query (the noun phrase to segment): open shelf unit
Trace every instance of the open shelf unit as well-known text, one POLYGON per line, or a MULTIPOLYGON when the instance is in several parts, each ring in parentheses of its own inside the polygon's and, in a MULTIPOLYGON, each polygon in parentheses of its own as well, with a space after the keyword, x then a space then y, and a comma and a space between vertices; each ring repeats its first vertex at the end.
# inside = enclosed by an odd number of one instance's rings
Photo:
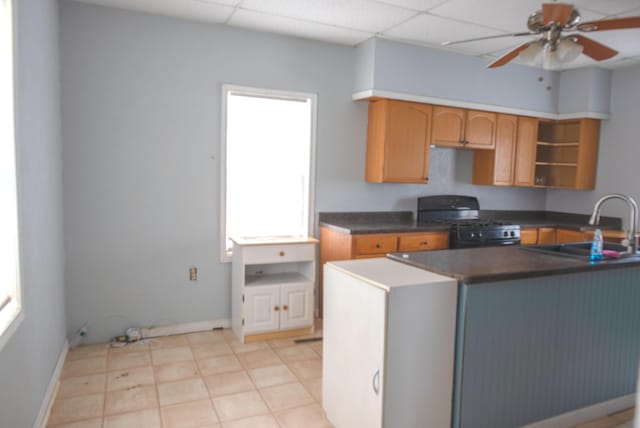
POLYGON ((561 121, 549 121, 539 120, 538 125, 538 134, 536 148, 534 186, 577 189, 586 189, 593 188, 595 184, 595 165, 597 157, 597 147, 599 136, 599 122, 591 119, 577 119, 561 121))

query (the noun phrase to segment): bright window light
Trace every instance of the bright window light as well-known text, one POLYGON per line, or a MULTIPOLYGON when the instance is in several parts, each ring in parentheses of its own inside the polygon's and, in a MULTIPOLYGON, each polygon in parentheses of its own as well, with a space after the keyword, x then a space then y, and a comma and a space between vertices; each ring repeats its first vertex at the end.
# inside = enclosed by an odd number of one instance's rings
POLYGON ((20 311, 19 292, 19 272, 18 227, 16 179, 16 165, 14 127, 13 63, 12 10, 10 0, 0 0, 0 238, 0 339, 0 345, 6 341, 5 332, 20 311))
POLYGON ((315 96, 311 94, 301 94, 225 86, 223 92, 226 103, 226 132, 223 136, 223 159, 225 171, 223 175, 223 216, 224 246, 222 258, 227 258, 232 248, 231 237, 252 237, 260 238, 279 237, 296 237, 305 238, 309 235, 312 195, 315 110, 315 96))

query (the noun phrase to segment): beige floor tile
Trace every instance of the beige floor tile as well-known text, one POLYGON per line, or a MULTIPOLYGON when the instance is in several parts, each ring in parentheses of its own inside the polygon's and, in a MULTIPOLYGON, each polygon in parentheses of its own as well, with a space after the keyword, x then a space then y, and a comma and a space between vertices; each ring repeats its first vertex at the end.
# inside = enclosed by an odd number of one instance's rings
POLYGON ((212 402, 208 399, 178 404, 161 408, 161 415, 164 428, 198 428, 204 425, 211 425, 218 422, 218 419, 213 408, 212 402))
POLYGON ((322 378, 312 379, 306 380, 302 382, 307 391, 308 391, 317 402, 322 403, 322 378))
POLYGON ((313 398, 300 383, 291 383, 259 389, 259 391, 264 400, 272 411, 274 412, 285 409, 311 404, 315 401, 313 398))
POLYGON ((299 407, 278 412, 275 415, 282 428, 298 428, 302 427, 307 428, 331 428, 332 426, 326 418, 320 405, 314 404, 309 406, 299 407))
POLYGON ((270 366, 282 364, 282 361, 274 351, 270 349, 265 349, 258 351, 250 352, 238 354, 238 358, 243 365, 247 369, 252 369, 254 368, 270 366))
POLYGON ((230 341, 231 341, 238 338, 236 336, 233 332, 231 328, 226 328, 222 330, 222 334, 225 338, 225 340, 230 341))
POLYGON ((216 357, 198 360, 198 364, 200 371, 203 376, 207 376, 221 373, 237 371, 243 370, 244 369, 235 355, 227 355, 225 356, 216 357))
POLYGON ((151 365, 151 359, 149 351, 135 351, 137 352, 115 353, 109 355, 109 360, 108 371, 119 371, 132 368, 147 366, 151 365))
POLYGON ((126 346, 109 347, 109 355, 115 355, 133 352, 138 352, 147 351, 151 348, 151 344, 150 339, 144 339, 138 342, 134 342, 124 345, 126 346))
POLYGON ((313 360, 296 361, 289 363, 288 366, 290 369, 301 381, 311 379, 318 378, 322 377, 322 361, 319 359, 311 359, 313 360))
POLYGON ((67 360, 62 371, 61 378, 80 376, 103 373, 106 371, 107 365, 107 357, 95 357, 97 358, 78 359, 80 360, 71 361, 67 360))
POLYGON ((49 424, 53 425, 77 421, 102 416, 104 401, 104 394, 94 394, 62 399, 56 399, 52 407, 49 419, 49 424))
POLYGON ((257 368, 249 370, 249 374, 251 377, 257 388, 262 388, 282 384, 296 382, 297 380, 296 376, 292 373, 286 365, 282 364, 280 365, 257 368))
POLYGON ((154 365, 160 365, 164 364, 177 362, 182 361, 187 361, 194 360, 194 357, 190 347, 188 346, 182 346, 178 347, 166 348, 155 349, 151 351, 152 355, 152 360, 154 365))
POLYGON ((150 348, 155 349, 168 348, 184 346, 188 346, 189 343, 185 335, 173 335, 171 336, 164 336, 156 337, 148 339, 150 348))
POLYGON ((123 390, 119 390, 108 392, 106 396, 105 414, 110 415, 158 407, 158 403, 155 386, 151 385, 145 386, 138 386, 123 390))
POLYGON ((612 418, 607 417, 603 417, 583 424, 577 425, 576 428, 612 428, 621 423, 612 418))
POLYGON ((153 367, 157 383, 163 383, 197 377, 201 376, 199 370, 195 361, 181 361, 179 362, 166 364, 153 367))
POLYGON ((270 413, 267 407, 257 391, 252 391, 219 397, 212 400, 217 414, 221 421, 226 421, 245 418, 252 416, 256 416, 270 413))
POLYGON ((280 339, 269 340, 268 345, 273 349, 288 347, 294 346, 296 343, 294 342, 295 338, 284 338, 280 339))
POLYGON ((322 341, 317 341, 319 342, 314 342, 308 343, 308 346, 321 357, 322 357, 323 348, 322 341))
POLYGON ((105 417, 104 424, 104 428, 162 428, 159 412, 157 408, 154 408, 105 417))
POLYGON ((209 398, 208 392, 206 386, 201 378, 190 379, 167 383, 157 385, 159 399, 161 407, 180 403, 205 399, 209 398))
MULTIPOLYGON (((55 428, 102 428, 102 417, 98 417, 100 418, 95 418, 89 419, 73 422, 67 424, 55 425, 55 428)), ((53 428, 53 426, 48 424, 47 427, 53 428)))
POLYGON ((208 358, 225 355, 229 355, 233 354, 233 351, 229 345, 225 342, 218 342, 214 343, 206 343, 196 344, 190 345, 195 358, 198 359, 208 358))
POLYGON ((238 339, 234 338, 228 342, 235 353, 238 354, 249 352, 253 352, 268 349, 270 349, 268 343, 263 341, 245 344, 240 343, 238 339))
POLYGON ((633 419, 635 415, 635 408, 631 408, 626 410, 610 415, 610 417, 616 420, 620 423, 624 423, 626 422, 633 421, 633 419))
POLYGON ((208 389, 209 394, 212 398, 216 398, 220 396, 254 390, 255 388, 254 384, 244 370, 235 372, 219 374, 205 377, 204 380, 208 389))
POLYGON ((224 422, 221 428, 281 428, 274 416, 270 415, 264 415, 251 417, 233 421, 224 422))
POLYGON ((105 343, 98 343, 100 344, 85 345, 69 350, 66 360, 69 361, 74 361, 80 359, 93 358, 102 357, 106 357, 109 349, 109 345, 105 343))
POLYGON ((193 345, 195 344, 212 343, 216 343, 225 342, 225 338, 222 332, 218 330, 216 331, 207 331, 191 333, 186 335, 188 342, 193 345))
POLYGON ((315 359, 320 359, 319 355, 314 351, 306 344, 299 344, 291 347, 283 348, 276 349, 276 353, 280 356, 281 359, 287 363, 315 359))
POLYGON ((150 365, 145 367, 127 369, 119 371, 109 372, 107 380, 107 391, 112 391, 132 388, 136 386, 153 385, 156 383, 154 376, 153 368, 150 365))
POLYGON ((57 395, 56 398, 67 398, 76 396, 100 393, 104 392, 106 380, 106 374, 102 373, 103 374, 88 375, 86 376, 72 377, 61 379, 57 395))

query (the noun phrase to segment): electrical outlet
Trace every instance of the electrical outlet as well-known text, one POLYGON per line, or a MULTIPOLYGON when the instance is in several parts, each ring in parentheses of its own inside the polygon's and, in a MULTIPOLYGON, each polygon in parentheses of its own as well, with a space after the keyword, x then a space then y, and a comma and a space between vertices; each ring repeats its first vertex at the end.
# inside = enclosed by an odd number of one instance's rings
POLYGON ((189 280, 192 281, 197 281, 198 274, 198 270, 197 267, 193 266, 189 268, 189 280))

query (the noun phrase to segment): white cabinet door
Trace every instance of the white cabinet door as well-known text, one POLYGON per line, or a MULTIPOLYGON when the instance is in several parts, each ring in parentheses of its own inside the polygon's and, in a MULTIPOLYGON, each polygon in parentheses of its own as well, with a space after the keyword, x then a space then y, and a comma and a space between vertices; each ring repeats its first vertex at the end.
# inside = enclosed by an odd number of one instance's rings
POLYGON ((382 428, 384 379, 384 360, 387 295, 386 291, 355 277, 333 268, 329 265, 325 265, 324 278, 325 278, 323 332, 323 406, 330 421, 336 428, 349 428, 353 427, 382 428))
POLYGON ((244 333, 250 333, 261 332, 278 330, 280 322, 280 285, 274 286, 257 286, 245 288, 244 321, 244 333))
POLYGON ((281 288, 281 300, 282 308, 280 329, 290 329, 308 327, 312 325, 313 319, 313 282, 305 282, 307 283, 284 284, 281 288))

